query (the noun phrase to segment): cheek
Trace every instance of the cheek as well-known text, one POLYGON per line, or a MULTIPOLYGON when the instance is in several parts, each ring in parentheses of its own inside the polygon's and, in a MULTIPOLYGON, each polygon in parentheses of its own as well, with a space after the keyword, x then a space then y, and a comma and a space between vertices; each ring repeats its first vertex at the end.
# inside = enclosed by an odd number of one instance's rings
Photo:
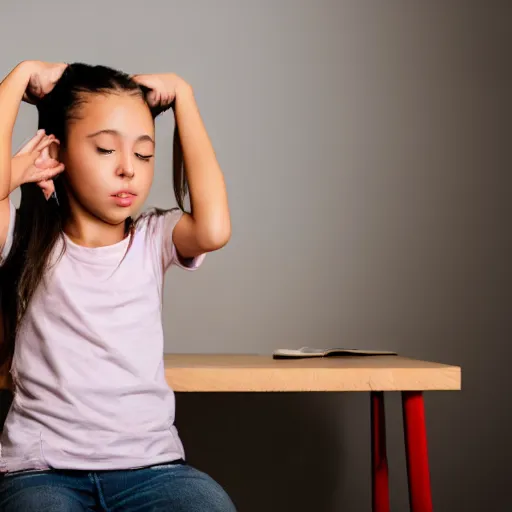
POLYGON ((154 167, 152 166, 147 166, 149 167, 143 171, 145 171, 142 175, 142 180, 144 184, 148 187, 151 187, 153 181, 154 175, 154 167))
POLYGON ((149 193, 151 187, 153 182, 154 172, 153 166, 148 166, 148 167, 139 171, 139 175, 137 180, 137 186, 139 194, 145 198, 146 198, 149 193))
POLYGON ((98 164, 94 162, 94 159, 88 158, 79 159, 79 157, 70 160, 66 166, 66 174, 69 183, 77 194, 83 197, 88 197, 93 195, 102 190, 106 187, 105 173, 98 164))

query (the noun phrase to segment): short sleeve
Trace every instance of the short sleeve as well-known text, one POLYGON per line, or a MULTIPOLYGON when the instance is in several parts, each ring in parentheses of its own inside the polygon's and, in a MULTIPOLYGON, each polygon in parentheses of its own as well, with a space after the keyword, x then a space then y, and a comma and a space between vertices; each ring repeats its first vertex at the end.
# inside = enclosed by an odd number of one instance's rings
POLYGON ((198 269, 201 265, 205 257, 205 253, 193 258, 184 259, 179 257, 173 241, 173 232, 176 225, 181 218, 184 212, 179 209, 174 209, 165 213, 159 220, 160 222, 159 229, 162 242, 162 260, 164 271, 173 265, 175 265, 183 269, 191 271, 198 269))
POLYGON ((1 250, 0 255, 0 266, 3 265, 12 247, 13 241, 16 218, 16 209, 14 205, 9 198, 9 205, 10 209, 9 218, 9 223, 6 240, 1 250))

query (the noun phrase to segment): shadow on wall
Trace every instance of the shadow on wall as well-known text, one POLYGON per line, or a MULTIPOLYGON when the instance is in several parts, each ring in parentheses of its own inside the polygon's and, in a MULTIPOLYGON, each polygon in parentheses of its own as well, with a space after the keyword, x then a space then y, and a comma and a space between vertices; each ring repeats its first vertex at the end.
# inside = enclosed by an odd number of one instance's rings
POLYGON ((343 432, 336 419, 339 415, 340 394, 310 393, 176 393, 176 425, 184 445, 188 462, 211 476, 225 488, 240 512, 275 512, 302 511, 329 512, 336 509, 336 490, 343 479, 341 469, 344 456, 341 444, 343 432))

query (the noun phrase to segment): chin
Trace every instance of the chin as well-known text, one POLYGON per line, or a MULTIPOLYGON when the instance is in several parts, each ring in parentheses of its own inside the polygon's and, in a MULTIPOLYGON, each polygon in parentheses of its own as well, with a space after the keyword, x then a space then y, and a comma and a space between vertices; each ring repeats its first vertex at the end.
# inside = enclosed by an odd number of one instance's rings
POLYGON ((94 215, 109 225, 116 226, 126 221, 130 217, 135 218, 143 201, 136 200, 128 206, 121 206, 109 204, 97 205, 95 209, 90 210, 94 215))
POLYGON ((105 223, 114 226, 121 224, 126 221, 129 217, 133 217, 133 213, 132 209, 126 208, 119 212, 103 212, 99 215, 96 215, 105 223))

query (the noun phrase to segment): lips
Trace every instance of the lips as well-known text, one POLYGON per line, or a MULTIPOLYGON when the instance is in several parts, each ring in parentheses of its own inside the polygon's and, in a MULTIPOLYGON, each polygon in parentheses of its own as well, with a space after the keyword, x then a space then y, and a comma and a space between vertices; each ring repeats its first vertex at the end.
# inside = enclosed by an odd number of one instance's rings
POLYGON ((114 200, 114 201, 118 206, 125 207, 131 206, 131 205, 134 201, 137 195, 129 191, 119 191, 117 192, 111 196, 114 200))
POLYGON ((123 197, 136 196, 136 194, 128 190, 120 190, 113 194, 112 195, 112 196, 119 197, 123 197))

